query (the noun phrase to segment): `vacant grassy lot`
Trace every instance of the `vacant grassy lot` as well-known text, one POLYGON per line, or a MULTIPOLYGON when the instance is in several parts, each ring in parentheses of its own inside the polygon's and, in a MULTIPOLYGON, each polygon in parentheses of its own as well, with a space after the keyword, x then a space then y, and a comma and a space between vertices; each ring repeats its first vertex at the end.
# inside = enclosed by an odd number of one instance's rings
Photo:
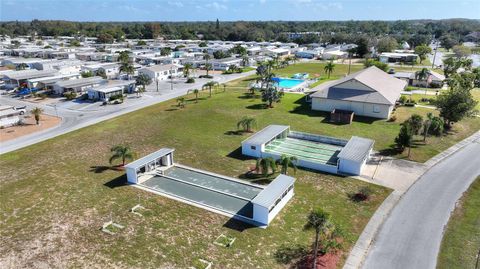
POLYGON ((440 253, 438 258, 437 269, 452 269, 475 268, 477 254, 479 253, 480 247, 480 176, 470 187, 468 191, 464 195, 457 206, 450 219, 443 239, 440 253))
MULTIPOLYGON (((241 177, 255 161, 243 158, 239 152, 240 142, 248 136, 232 134, 237 121, 246 114, 258 118, 258 129, 270 123, 291 124, 294 130, 325 133, 327 129, 339 134, 348 128, 321 123, 323 117, 304 113, 299 95, 289 95, 273 109, 260 109, 260 100, 244 98, 244 90, 230 90, 225 93, 214 94, 212 98, 206 98, 208 93, 202 93, 203 100, 196 104, 190 101, 184 109, 177 109, 175 100, 150 107, 7 154, 0 155, 0 268, 84 267, 160 268, 169 267, 186 268, 201 258, 214 262, 214 268, 282 268, 288 266, 275 258, 277 253, 290 249, 309 248, 315 234, 303 229, 307 215, 311 209, 321 207, 330 212, 335 220, 346 232, 343 260, 373 213, 390 191, 373 185, 374 195, 368 203, 356 203, 347 198, 349 194, 368 184, 357 180, 300 170, 296 173, 295 196, 267 229, 252 228, 219 215, 125 185, 124 173, 110 168, 108 162, 110 146, 122 143, 129 144, 139 157, 163 147, 174 147, 176 162, 230 176, 241 177), (113 236, 100 231, 102 224, 110 219, 110 214, 114 221, 126 227, 113 236), (212 243, 221 234, 237 238, 231 249, 218 246, 212 243), (147 208, 140 217, 127 211, 139 202, 147 208)), ((368 129, 371 123, 356 123, 354 129, 368 129)))

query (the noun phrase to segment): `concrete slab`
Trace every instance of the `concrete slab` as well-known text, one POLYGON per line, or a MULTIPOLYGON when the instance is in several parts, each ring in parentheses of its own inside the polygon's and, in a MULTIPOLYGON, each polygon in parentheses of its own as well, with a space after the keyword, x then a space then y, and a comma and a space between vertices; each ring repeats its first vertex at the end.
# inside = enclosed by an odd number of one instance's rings
POLYGON ((426 170, 427 166, 421 163, 389 157, 380 156, 379 154, 374 154, 365 166, 359 179, 375 184, 383 186, 402 192, 406 191, 426 170))

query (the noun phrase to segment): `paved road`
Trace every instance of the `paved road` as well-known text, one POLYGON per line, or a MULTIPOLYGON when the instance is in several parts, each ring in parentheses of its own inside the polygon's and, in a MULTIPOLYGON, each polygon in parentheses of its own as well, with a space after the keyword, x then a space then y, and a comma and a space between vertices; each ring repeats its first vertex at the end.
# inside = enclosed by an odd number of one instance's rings
POLYGON ((443 234, 443 230, 448 221, 457 201, 465 191, 480 173, 480 166, 478 160, 480 153, 480 138, 477 138, 427 171, 406 193, 392 211, 380 230, 366 258, 363 268, 370 269, 406 269, 435 269, 437 257, 443 234))
MULTIPOLYGON (((17 99, 3 96, 0 97, 0 104, 18 106, 26 105, 28 109, 35 107, 39 107, 43 108, 45 113, 51 115, 59 115, 62 119, 61 124, 55 127, 45 130, 20 137, 16 139, 0 143, 0 154, 7 153, 51 138, 106 120, 158 103, 173 99, 186 94, 188 90, 201 87, 209 79, 197 79, 196 84, 186 84, 181 82, 174 84, 174 90, 171 90, 169 82, 162 82, 159 88, 159 92, 156 91, 156 85, 153 84, 149 85, 148 90, 140 100, 128 100, 123 105, 107 106, 102 106, 96 105, 94 108, 86 110, 76 110, 60 105, 56 107, 49 105, 34 104, 17 99)), ((213 80, 223 83, 254 74, 257 71, 250 71, 241 74, 221 75, 216 75, 213 80)))

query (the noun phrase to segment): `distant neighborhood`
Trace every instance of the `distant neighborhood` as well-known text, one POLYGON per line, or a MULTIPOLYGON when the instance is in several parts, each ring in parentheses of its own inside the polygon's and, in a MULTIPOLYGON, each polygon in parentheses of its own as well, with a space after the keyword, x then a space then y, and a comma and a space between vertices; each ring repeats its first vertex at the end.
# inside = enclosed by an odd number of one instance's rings
MULTIPOLYGON (((2 207, 0 226, 0 268, 94 268, 98 267, 141 268, 311 268, 315 269, 434 268, 438 257, 445 260, 446 268, 472 268, 479 238, 470 234, 455 244, 456 228, 478 230, 472 223, 450 226, 449 221, 466 221, 451 211, 462 209, 467 189, 477 179, 480 131, 480 34, 472 30, 478 22, 435 21, 255 22, 219 22, 113 22, 109 23, 56 21, 0 22, 0 203, 2 207), (463 251, 454 255, 451 246, 463 251)), ((209 9, 227 10, 216 2, 209 9)), ((475 214, 478 205, 468 205, 475 214)))

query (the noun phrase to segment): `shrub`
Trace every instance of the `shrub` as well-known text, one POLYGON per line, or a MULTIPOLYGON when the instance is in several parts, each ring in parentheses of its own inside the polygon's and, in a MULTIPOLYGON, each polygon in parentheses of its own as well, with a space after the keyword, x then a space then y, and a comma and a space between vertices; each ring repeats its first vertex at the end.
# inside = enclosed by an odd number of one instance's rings
POLYGON ((407 102, 403 105, 409 107, 413 107, 417 104, 416 103, 415 101, 410 101, 412 102, 407 102))
POLYGON ((407 102, 407 97, 405 95, 401 95, 403 96, 400 96, 399 101, 402 105, 403 104, 407 102))
POLYGON ((417 89, 416 88, 411 86, 408 86, 403 90, 408 92, 412 91, 417 89))
POLYGON ((190 79, 189 77, 186 81, 186 83, 195 83, 195 79, 190 77, 190 79))
POLYGON ((430 126, 428 130, 428 133, 436 136, 439 136, 443 133, 444 129, 444 122, 442 118, 438 117, 433 117, 431 121, 430 126))
POLYGON ((114 95, 110 96, 109 101, 119 100, 123 101, 123 95, 121 94, 116 94, 118 95, 114 95))
POLYGON ((391 122, 395 122, 397 119, 396 115, 392 115, 389 119, 388 121, 391 122))
POLYGON ((68 100, 72 100, 76 98, 77 97, 77 93, 73 92, 66 92, 63 94, 66 99, 68 100))

